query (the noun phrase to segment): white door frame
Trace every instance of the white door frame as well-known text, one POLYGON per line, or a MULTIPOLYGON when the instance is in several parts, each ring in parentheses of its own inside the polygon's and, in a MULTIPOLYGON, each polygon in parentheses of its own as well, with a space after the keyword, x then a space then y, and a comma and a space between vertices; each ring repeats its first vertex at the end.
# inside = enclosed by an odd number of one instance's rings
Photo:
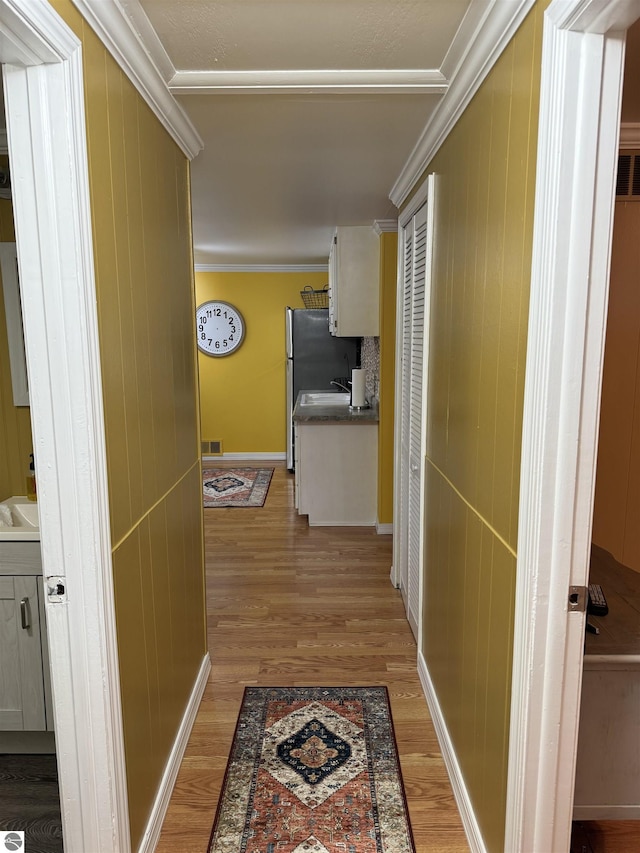
POLYGON ((60 579, 65 595, 45 598, 49 640, 65 853, 128 853, 130 845, 113 594, 105 445, 87 160, 81 44, 46 0, 0 0, 0 60, 3 64, 9 150, 36 466, 44 577, 60 579))
POLYGON ((626 28, 640 16, 640 0, 554 0, 545 13, 530 310, 523 429, 511 719, 505 851, 562 851, 569 850, 581 686, 585 613, 568 607, 569 586, 585 587, 588 577, 602 369, 606 323, 615 179, 626 28))

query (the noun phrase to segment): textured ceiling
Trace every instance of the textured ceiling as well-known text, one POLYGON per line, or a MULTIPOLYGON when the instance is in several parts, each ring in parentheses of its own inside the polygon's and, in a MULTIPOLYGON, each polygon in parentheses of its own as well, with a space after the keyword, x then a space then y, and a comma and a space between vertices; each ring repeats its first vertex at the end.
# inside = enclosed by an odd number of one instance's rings
POLYGON ((434 78, 441 79, 438 73, 467 10, 470 0, 119 0, 132 18, 147 17, 140 31, 149 35, 149 22, 165 53, 157 58, 176 97, 204 141, 204 149, 191 164, 195 263, 221 265, 293 265, 327 263, 332 230, 336 225, 365 224, 398 216, 388 195, 446 87, 430 93, 422 89, 392 94, 388 88, 356 95, 349 87, 354 72, 431 72, 434 78), (221 93, 215 73, 252 73, 252 81, 264 86, 268 73, 284 72, 295 87, 287 92, 235 90, 221 93), (337 86, 316 94, 295 75, 304 72, 331 71, 337 86), (182 92, 183 72, 202 72, 192 88, 189 77, 189 95, 182 92))
POLYGON ((181 70, 330 69, 410 69, 439 68, 468 5, 468 0, 174 0, 142 0, 142 6, 176 68, 181 70))

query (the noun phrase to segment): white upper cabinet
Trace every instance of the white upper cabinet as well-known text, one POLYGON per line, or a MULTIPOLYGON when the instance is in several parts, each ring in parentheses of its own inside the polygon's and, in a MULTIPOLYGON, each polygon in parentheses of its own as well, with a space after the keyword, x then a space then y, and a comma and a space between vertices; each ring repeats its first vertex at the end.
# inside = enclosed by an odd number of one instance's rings
POLYGON ((338 227, 335 232, 329 258, 329 325, 331 333, 336 336, 369 337, 379 335, 379 237, 371 226, 353 226, 349 227, 338 227))

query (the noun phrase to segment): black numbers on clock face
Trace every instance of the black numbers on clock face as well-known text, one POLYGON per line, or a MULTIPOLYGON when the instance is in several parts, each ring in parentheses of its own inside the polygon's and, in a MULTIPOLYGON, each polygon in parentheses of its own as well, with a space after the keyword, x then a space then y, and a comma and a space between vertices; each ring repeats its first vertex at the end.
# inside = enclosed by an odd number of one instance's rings
POLYGON ((218 354, 223 355, 227 352, 233 352, 237 346, 241 343, 243 335, 242 321, 238 314, 231 308, 225 308, 224 305, 216 306, 210 305, 199 310, 196 318, 198 346, 203 351, 213 355, 218 354))

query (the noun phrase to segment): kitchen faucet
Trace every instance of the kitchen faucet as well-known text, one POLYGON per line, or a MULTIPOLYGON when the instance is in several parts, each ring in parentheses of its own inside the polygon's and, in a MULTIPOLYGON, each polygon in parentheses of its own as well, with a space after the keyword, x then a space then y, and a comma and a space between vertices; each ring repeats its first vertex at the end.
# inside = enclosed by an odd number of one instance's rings
POLYGON ((330 384, 334 385, 340 388, 346 392, 350 394, 351 394, 351 388, 347 387, 336 379, 330 381, 330 384))

